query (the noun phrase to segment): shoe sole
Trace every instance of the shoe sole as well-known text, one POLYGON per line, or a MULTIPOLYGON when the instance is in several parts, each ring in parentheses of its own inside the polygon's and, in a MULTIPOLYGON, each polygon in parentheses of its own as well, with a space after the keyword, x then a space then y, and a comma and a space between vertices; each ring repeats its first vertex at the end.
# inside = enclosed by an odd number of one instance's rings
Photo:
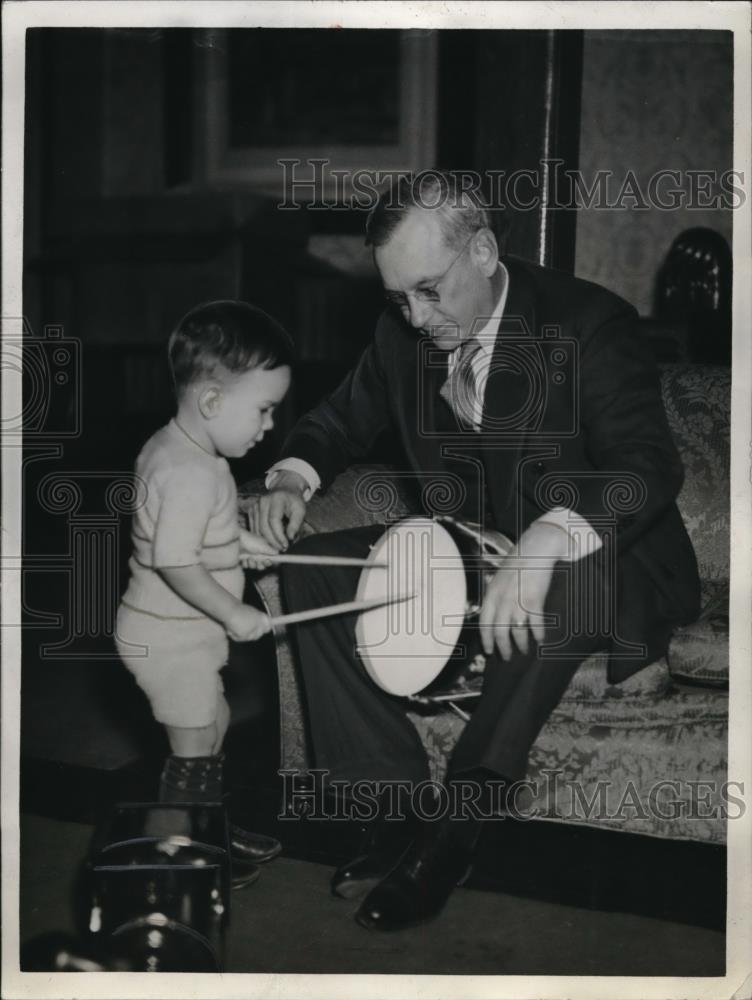
POLYGON ((375 876, 368 879, 354 880, 350 880, 331 886, 331 893, 335 896, 344 899, 350 900, 355 899, 365 894, 378 884, 384 876, 375 876))
POLYGON ((423 925, 437 918, 441 914, 441 909, 437 913, 425 916, 409 921, 402 922, 398 925, 387 926, 376 921, 371 921, 358 913, 355 914, 355 922, 364 929, 381 933, 393 933, 423 925))
POLYGON ((268 853, 260 856, 252 856, 240 851, 236 851, 231 848, 230 853, 230 858, 245 863, 264 864, 280 855, 282 851, 282 846, 280 843, 279 847, 268 853))
POLYGON ((257 881, 260 875, 260 871, 257 871, 244 877, 241 879, 235 879, 231 878, 231 888, 233 891, 243 889, 251 885, 257 881))
POLYGON ((346 899, 355 899, 360 896, 364 895, 390 874, 399 863, 399 857, 389 868, 382 871, 367 878, 355 879, 348 879, 336 884, 331 883, 331 893, 336 896, 346 899))

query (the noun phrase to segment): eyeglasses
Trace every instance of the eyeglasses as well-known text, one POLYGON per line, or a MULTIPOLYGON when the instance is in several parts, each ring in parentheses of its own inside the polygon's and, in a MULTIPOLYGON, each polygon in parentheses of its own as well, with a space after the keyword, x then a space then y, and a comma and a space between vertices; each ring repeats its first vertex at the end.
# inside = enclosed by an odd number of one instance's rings
POLYGON ((444 272, 429 285, 421 285, 412 292, 385 291, 385 297, 388 303, 402 309, 408 309, 408 299, 413 296, 418 302, 437 304, 440 300, 439 285, 443 282, 464 252, 475 235, 474 233, 468 239, 444 272))

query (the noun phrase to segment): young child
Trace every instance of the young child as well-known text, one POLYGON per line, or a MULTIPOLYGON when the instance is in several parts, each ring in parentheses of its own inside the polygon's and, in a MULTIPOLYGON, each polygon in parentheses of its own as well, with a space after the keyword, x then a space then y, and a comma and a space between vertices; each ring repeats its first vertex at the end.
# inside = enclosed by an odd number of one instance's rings
MULTIPOLYGON (((269 617, 242 602, 244 576, 238 556, 251 553, 258 568, 267 564, 262 556, 275 552, 263 539, 239 527, 236 488, 226 458, 244 456, 274 425, 274 411, 289 389, 293 348, 289 335, 265 312, 244 302, 220 301, 198 306, 185 315, 169 339, 168 353, 177 399, 177 415, 149 439, 136 460, 136 473, 145 488, 145 499, 134 516, 129 584, 118 609, 116 639, 120 656, 149 699, 155 718, 165 726, 171 751, 160 777, 160 802, 221 802, 223 757, 221 751, 230 715, 220 675, 228 655, 228 637, 240 642, 257 639, 270 629, 269 617)), ((266 860, 280 850, 279 842, 232 827, 232 855, 247 861, 266 860)))

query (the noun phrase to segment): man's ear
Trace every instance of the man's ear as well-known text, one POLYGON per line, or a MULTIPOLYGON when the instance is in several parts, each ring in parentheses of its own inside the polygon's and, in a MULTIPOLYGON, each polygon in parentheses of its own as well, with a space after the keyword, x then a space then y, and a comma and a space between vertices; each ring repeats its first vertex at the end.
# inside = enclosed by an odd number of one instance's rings
POLYGON ((205 419, 209 420, 216 416, 221 407, 222 397, 222 393, 220 387, 216 385, 208 385, 201 390, 198 400, 198 407, 201 414, 205 419))
POLYGON ((498 245, 495 237, 490 228, 484 228, 478 231, 474 241, 473 248, 474 256, 484 275, 488 277, 494 274, 497 268, 499 257, 498 245))

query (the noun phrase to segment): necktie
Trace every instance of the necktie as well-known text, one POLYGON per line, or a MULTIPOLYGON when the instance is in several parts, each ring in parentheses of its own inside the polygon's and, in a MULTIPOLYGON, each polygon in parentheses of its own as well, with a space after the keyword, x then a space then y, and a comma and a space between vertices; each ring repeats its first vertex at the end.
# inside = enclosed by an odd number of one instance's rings
POLYGON ((453 411, 461 423, 470 427, 474 427, 477 396, 477 386, 472 364, 475 356, 482 346, 478 339, 473 337, 468 339, 460 346, 458 355, 453 370, 440 389, 440 394, 453 411))

